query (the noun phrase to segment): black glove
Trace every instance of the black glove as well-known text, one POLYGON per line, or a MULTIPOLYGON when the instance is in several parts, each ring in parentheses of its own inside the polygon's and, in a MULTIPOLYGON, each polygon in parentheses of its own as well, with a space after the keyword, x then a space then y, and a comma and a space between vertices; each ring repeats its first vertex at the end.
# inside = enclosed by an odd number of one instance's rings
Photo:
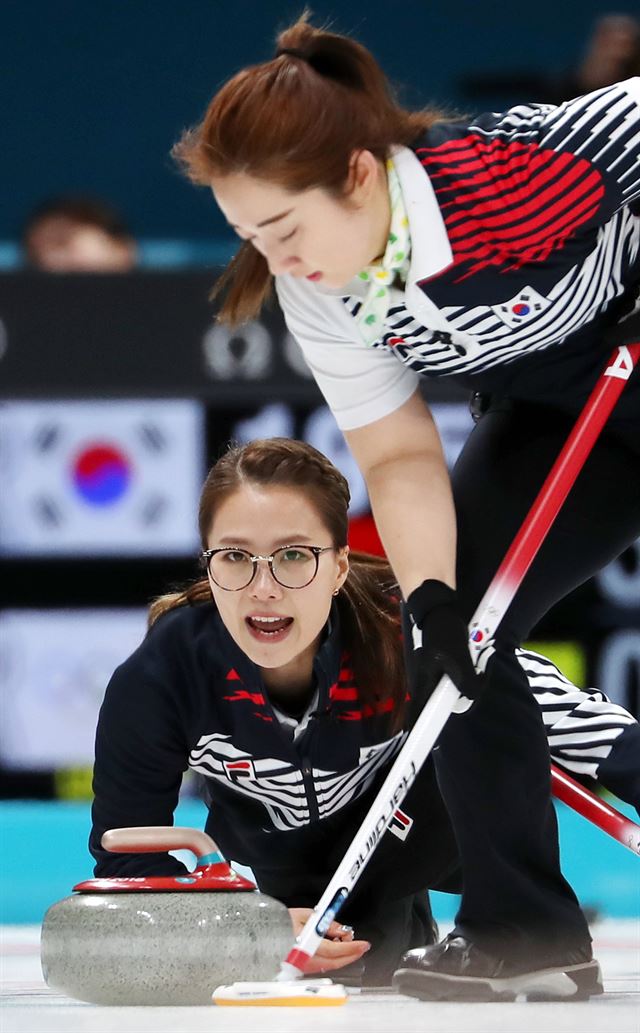
POLYGON ((469 637, 468 626, 459 610, 455 591, 439 580, 426 580, 408 596, 406 607, 412 623, 410 629, 405 625, 405 641, 409 679, 414 705, 411 710, 415 718, 437 685, 443 674, 447 674, 465 700, 455 710, 465 712, 477 697, 482 687, 483 677, 476 673, 469 649, 469 637))

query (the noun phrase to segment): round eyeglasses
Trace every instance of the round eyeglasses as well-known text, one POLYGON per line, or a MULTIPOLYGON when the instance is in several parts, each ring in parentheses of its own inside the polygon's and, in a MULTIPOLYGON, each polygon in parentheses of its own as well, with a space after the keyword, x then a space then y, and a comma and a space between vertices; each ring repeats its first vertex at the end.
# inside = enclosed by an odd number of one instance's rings
POLYGON ((320 555, 327 551, 331 551, 333 546, 324 547, 301 545, 289 545, 278 549, 268 556, 253 555, 244 549, 228 547, 206 550, 201 553, 201 558, 213 582, 225 591, 238 591, 248 586, 256 576, 259 560, 268 563, 271 574, 277 583, 286 588, 297 589, 306 587, 317 575, 320 555))

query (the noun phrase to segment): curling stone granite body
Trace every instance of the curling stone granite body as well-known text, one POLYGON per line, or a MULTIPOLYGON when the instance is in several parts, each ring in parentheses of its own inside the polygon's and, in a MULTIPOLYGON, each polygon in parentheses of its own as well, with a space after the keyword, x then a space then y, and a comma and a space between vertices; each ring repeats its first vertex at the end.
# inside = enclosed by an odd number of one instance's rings
POLYGON ((41 955, 43 972, 47 985, 71 997, 100 1005, 209 1005, 214 987, 240 980, 271 980, 292 944, 292 925, 285 905, 257 891, 241 893, 208 892, 186 893, 79 893, 64 899, 47 909, 42 928, 41 955))

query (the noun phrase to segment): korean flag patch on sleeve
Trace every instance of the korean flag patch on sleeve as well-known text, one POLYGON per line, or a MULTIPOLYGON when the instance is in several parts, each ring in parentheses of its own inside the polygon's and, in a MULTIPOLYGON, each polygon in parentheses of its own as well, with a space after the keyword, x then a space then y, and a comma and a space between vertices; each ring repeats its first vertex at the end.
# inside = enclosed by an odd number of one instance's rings
POLYGON ((512 298, 497 306, 491 306, 492 310, 503 323, 512 328, 531 322, 548 308, 551 304, 550 300, 546 298, 530 287, 525 287, 512 298))

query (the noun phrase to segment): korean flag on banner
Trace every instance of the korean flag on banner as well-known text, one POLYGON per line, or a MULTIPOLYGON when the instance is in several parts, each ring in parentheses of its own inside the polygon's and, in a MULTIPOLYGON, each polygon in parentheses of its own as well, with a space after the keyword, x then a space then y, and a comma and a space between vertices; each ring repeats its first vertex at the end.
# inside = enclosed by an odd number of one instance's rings
POLYGON ((0 405, 0 466, 3 488, 0 498, 0 553, 7 555, 181 555, 198 549, 197 518, 198 499, 203 478, 203 411, 199 403, 185 400, 102 400, 98 401, 10 402, 0 405))

